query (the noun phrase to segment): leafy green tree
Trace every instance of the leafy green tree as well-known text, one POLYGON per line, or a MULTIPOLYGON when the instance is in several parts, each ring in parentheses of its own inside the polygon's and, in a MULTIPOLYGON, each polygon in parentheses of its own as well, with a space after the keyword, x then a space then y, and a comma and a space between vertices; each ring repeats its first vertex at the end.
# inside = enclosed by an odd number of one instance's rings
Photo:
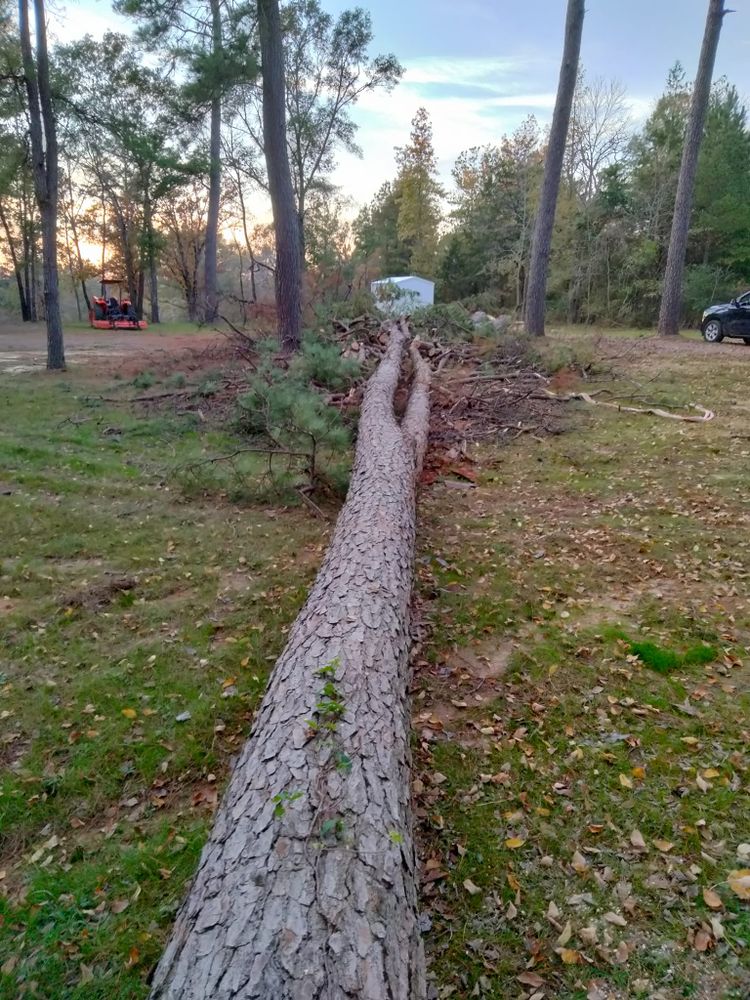
POLYGON ((179 287, 184 299, 188 320, 194 323, 200 319, 201 285, 200 269, 205 245, 208 198, 204 183, 195 180, 163 201, 158 210, 158 227, 161 238, 161 256, 166 271, 179 287))
POLYGON ((160 242, 155 223, 160 203, 201 169, 197 152, 190 157, 190 147, 181 136, 177 89, 164 73, 143 64, 140 52, 128 36, 108 32, 101 41, 90 36, 56 51, 58 79, 66 81, 61 101, 65 109, 66 149, 89 179, 90 197, 104 197, 109 212, 129 293, 138 313, 142 315, 145 281, 148 276, 152 322, 159 322, 157 267, 160 242))
POLYGON ((209 197, 204 254, 204 297, 202 313, 204 322, 214 322, 218 312, 218 278, 217 265, 222 186, 222 112, 228 96, 235 87, 255 79, 258 71, 256 53, 241 19, 249 13, 246 5, 235 6, 230 0, 115 0, 115 8, 139 20, 141 39, 151 47, 168 53, 184 65, 189 79, 182 91, 182 109, 185 129, 193 121, 208 117, 209 125, 208 154, 209 197))
POLYGON ((438 297, 444 301, 451 301, 471 296, 486 290, 486 280, 476 266, 480 256, 480 252, 467 231, 459 230, 450 233, 445 242, 436 274, 438 297))
POLYGON ((346 216, 349 206, 348 200, 327 192, 315 192, 310 196, 306 220, 306 254, 308 261, 308 285, 316 302, 339 301, 349 294, 353 284, 355 264, 351 253, 351 225, 346 216))
POLYGON ((541 135, 536 119, 531 115, 513 134, 502 139, 500 146, 475 147, 460 155, 453 169, 455 189, 452 199, 454 228, 449 247, 453 251, 441 261, 440 274, 443 285, 451 280, 449 268, 458 265, 466 280, 458 286, 465 288, 464 296, 491 288, 505 305, 519 310, 523 299, 525 274, 527 270, 534 213, 540 184, 543 158, 541 135))
POLYGON ((399 169, 396 185, 398 202, 398 217, 397 230, 399 239, 409 248, 409 270, 426 277, 431 277, 435 271, 441 213, 440 202, 443 190, 437 179, 437 162, 434 149, 431 123, 426 109, 421 107, 413 118, 409 144, 396 150, 399 169))
MULTIPOLYGON (((352 109, 364 94, 381 89, 390 92, 404 71, 393 54, 369 55, 373 35, 371 15, 360 7, 345 10, 335 17, 323 10, 319 0, 290 0, 280 10, 285 62, 287 139, 291 172, 304 249, 306 236, 305 225, 311 196, 332 193, 331 177, 340 151, 361 154, 356 139, 358 127, 352 116, 352 109)), ((234 160, 246 182, 268 191, 268 176, 263 155, 264 141, 260 87, 247 87, 236 92, 234 99, 234 135, 231 142, 235 155, 234 160)))
POLYGON ((385 181, 371 202, 361 210, 354 222, 355 251, 359 260, 365 264, 366 272, 372 272, 373 276, 406 274, 410 266, 411 251, 409 246, 399 233, 399 219, 401 188, 399 180, 393 183, 385 181))
POLYGON ((719 80, 713 89, 708 110, 705 141, 700 157, 696 182, 693 214, 688 243, 688 265, 715 265, 740 276, 750 274, 750 134, 748 130, 747 111, 736 89, 725 80, 719 80))

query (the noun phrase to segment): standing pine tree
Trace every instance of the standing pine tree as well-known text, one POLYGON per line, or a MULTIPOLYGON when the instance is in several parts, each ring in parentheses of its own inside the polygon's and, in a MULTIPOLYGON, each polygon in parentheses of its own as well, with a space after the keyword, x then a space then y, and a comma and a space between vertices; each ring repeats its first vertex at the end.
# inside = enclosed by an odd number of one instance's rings
POLYGON ((410 270, 424 277, 431 277, 435 270, 439 226, 441 217, 440 201, 443 191, 437 180, 437 163, 433 145, 432 128, 427 111, 422 106, 413 118, 409 144, 397 150, 399 173, 396 182, 396 192, 399 202, 398 225, 398 236, 410 249, 410 270))
POLYGON ((578 77, 578 69, 586 0, 568 0, 564 48, 556 101, 550 132, 541 193, 532 243, 525 307, 525 322, 527 334, 544 336, 546 288, 553 228, 575 90, 578 77))
POLYGON ((47 329, 47 369, 65 369, 63 333, 60 313, 57 248, 58 195, 59 191, 58 146, 55 114, 52 101, 44 0, 34 0, 36 52, 32 49, 30 22, 29 0, 19 0, 19 24, 23 71, 27 97, 35 194, 41 218, 44 285, 45 316, 47 329))
POLYGON ((258 0, 258 19, 263 89, 263 126, 266 166, 273 214, 276 242, 276 260, 275 283, 279 333, 282 349, 289 351, 298 351, 301 341, 301 286, 302 272, 301 233, 288 156, 285 101, 286 97, 284 52, 280 14, 278 0, 258 0))
POLYGON ((659 318, 659 335, 678 335, 679 329, 683 275, 700 149, 704 131, 710 95, 712 78, 723 18, 726 13, 723 0, 709 0, 707 18, 684 144, 676 197, 659 318))
POLYGON ((221 74, 216 69, 222 65, 224 57, 223 48, 222 13, 219 0, 210 0, 211 29, 210 36, 211 40, 210 47, 211 56, 216 65, 210 87, 209 172, 209 193, 204 264, 204 299, 203 320, 206 324, 214 322, 218 314, 218 284, 217 269, 219 220, 221 204, 222 169, 221 156, 222 94, 221 74))

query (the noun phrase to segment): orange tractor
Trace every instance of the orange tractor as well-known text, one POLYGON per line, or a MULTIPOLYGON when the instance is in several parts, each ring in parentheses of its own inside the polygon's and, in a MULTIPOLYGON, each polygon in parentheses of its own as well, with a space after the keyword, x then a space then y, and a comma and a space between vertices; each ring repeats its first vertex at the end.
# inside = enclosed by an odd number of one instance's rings
POLYGON ((135 309, 128 294, 123 292, 124 281, 122 279, 102 277, 100 284, 100 295, 92 298, 89 313, 89 320, 92 328, 101 329, 118 329, 123 330, 146 329, 148 325, 144 319, 139 320, 135 309), (112 289, 113 293, 108 295, 108 289, 112 289), (116 287, 117 295, 113 294, 116 287))

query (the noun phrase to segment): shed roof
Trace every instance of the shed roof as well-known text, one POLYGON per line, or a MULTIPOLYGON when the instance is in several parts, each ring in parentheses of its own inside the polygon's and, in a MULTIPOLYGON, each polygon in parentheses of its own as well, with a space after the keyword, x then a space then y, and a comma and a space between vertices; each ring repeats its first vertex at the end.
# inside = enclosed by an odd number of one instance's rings
POLYGON ((434 282, 416 275, 405 275, 403 276, 393 276, 375 280, 373 284, 397 283, 414 280, 421 281, 430 284, 434 284, 434 282))

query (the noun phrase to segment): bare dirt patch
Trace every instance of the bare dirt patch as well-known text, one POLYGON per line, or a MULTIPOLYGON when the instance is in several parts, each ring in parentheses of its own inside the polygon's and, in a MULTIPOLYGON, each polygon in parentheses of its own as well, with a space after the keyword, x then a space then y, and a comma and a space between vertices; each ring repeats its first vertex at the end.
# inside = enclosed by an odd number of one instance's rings
POLYGON ((474 646, 456 649, 446 655, 445 661, 431 668, 424 661, 417 664, 417 675, 421 683, 425 685, 415 701, 414 724, 421 737, 428 741, 457 735, 463 745, 468 746, 477 742, 477 732, 481 727, 476 718, 486 706, 497 698, 499 681, 505 675, 518 644, 516 640, 494 637, 474 646))
POLYGON ((106 606, 114 601, 119 594, 130 592, 134 590, 138 583, 138 578, 130 576, 114 575, 103 580, 97 581, 61 597, 59 602, 61 606, 68 608, 84 608, 88 610, 94 610, 106 606))
POLYGON ((486 680, 498 678, 506 672, 516 646, 511 640, 501 641, 494 639, 480 644, 476 647, 457 650, 450 662, 458 669, 468 673, 477 680, 486 680))
MULTIPOLYGON (((175 371, 178 360, 184 367, 200 363, 204 355, 229 351, 226 339, 216 330, 197 333, 170 333, 117 331, 71 330, 65 333, 66 360, 69 366, 95 373, 132 376, 147 367, 154 370, 175 371)), ((44 327, 39 324, 33 326, 7 325, 0 326, 0 374, 21 374, 43 369, 46 364, 46 348, 44 327)))

